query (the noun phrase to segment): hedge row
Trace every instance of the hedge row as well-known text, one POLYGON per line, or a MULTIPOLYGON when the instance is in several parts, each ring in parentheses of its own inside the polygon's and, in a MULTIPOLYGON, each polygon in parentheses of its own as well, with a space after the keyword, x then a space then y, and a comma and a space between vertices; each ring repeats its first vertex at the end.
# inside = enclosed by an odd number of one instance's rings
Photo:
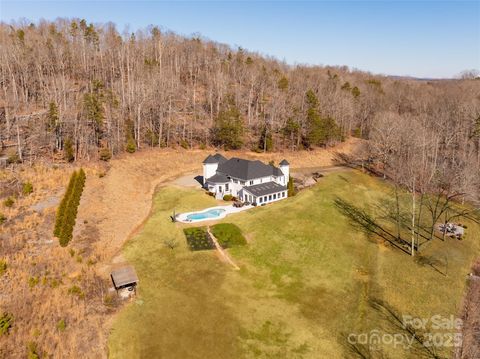
POLYGON ((58 209, 54 231, 54 235, 59 238, 60 245, 63 247, 67 246, 67 245, 72 238, 73 229, 75 225, 78 207, 85 183, 86 177, 84 170, 80 168, 79 172, 75 171, 72 175, 68 187, 58 209))

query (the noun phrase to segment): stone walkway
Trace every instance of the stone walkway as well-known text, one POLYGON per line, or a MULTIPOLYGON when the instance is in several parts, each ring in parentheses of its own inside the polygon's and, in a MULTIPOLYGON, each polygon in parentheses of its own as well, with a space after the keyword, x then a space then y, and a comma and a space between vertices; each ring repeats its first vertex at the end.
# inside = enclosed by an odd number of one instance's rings
POLYGON ((216 238, 211 232, 210 229, 210 227, 207 227, 207 231, 210 236, 212 239, 217 250, 223 259, 231 265, 237 270, 240 270, 240 267, 238 267, 225 250, 221 247, 216 238))

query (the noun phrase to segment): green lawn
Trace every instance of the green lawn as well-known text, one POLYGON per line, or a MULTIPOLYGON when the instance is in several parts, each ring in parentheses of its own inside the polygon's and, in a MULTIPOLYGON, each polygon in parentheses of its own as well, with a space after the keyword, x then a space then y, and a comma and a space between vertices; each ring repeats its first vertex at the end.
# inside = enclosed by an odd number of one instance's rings
MULTIPOLYGON (((116 318, 109 340, 109 355, 114 358, 357 358, 345 338, 351 333, 366 333, 375 329, 385 333, 399 333, 390 313, 428 318, 436 314, 446 317, 458 313, 470 264, 479 254, 478 227, 468 222, 466 240, 433 240, 423 251, 423 256, 435 258, 438 271, 366 235, 342 215, 334 204, 338 197, 369 211, 374 217, 379 215, 379 205, 387 198, 392 189, 383 182, 358 172, 330 173, 314 187, 284 201, 225 217, 223 222, 236 224, 248 240, 248 244, 228 249, 229 253, 242 270, 237 271, 219 260, 215 251, 189 251, 183 230, 186 226, 169 220, 174 207, 177 212, 196 210, 215 205, 215 200, 198 190, 164 186, 155 196, 153 214, 141 232, 124 247, 124 257, 135 266, 140 279, 138 296, 135 302, 125 307, 116 318), (179 244, 171 250, 164 242, 175 240, 179 244), (390 312, 372 304, 385 302, 390 312)), ((414 350, 393 349, 391 345, 381 347, 386 358, 416 358, 425 353, 418 347, 414 350)), ((368 357, 379 358, 379 351, 368 353, 368 348, 356 347, 368 357)), ((449 350, 438 353, 448 356, 449 350)))

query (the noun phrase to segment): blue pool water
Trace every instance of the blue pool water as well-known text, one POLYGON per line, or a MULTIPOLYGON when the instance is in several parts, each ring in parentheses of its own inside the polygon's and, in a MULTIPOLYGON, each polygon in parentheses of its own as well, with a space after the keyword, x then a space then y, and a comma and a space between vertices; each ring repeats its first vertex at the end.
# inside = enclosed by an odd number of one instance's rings
POLYGON ((186 219, 194 221, 196 220, 213 219, 217 218, 225 212, 225 210, 223 209, 212 209, 202 212, 198 212, 187 215, 186 219))

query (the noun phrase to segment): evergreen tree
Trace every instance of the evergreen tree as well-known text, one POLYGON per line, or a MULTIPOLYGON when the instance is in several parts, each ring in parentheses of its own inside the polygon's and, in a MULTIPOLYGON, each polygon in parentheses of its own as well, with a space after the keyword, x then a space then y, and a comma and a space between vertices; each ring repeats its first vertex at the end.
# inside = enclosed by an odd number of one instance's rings
POLYGON ((265 125, 262 130, 258 145, 258 150, 265 152, 271 152, 273 149, 273 143, 272 134, 271 130, 268 125, 265 125))
POLYGON ((59 117, 58 108, 54 101, 49 103, 49 108, 47 114, 47 131, 51 132, 55 130, 59 124, 59 117))
POLYGON ((133 123, 131 120, 127 120, 126 127, 126 148, 125 148, 128 153, 132 153, 136 152, 137 147, 136 144, 134 137, 134 128, 133 123))
POLYGON ((285 126, 282 128, 282 132, 285 139, 287 139, 288 138, 291 144, 293 150, 293 147, 295 143, 295 139, 299 137, 300 131, 300 127, 299 123, 295 121, 292 117, 289 117, 286 122, 285 126))
POLYGON ((344 83, 341 87, 342 90, 351 91, 351 87, 349 82, 348 81, 344 83))
POLYGON ((351 92, 354 97, 355 98, 359 97, 361 93, 360 92, 359 88, 356 86, 352 88, 351 92))
POLYGON ((102 136, 102 129, 105 115, 103 107, 105 100, 103 85, 101 81, 96 80, 91 83, 92 91, 84 95, 83 103, 84 109, 84 115, 89 124, 94 128, 95 135, 97 146, 102 136))
POLYGON ((223 146, 226 150, 233 149, 239 149, 243 143, 243 136, 244 128, 240 112, 234 103, 233 98, 229 97, 224 107, 217 116, 213 130, 213 143, 217 146, 223 146))
POLYGON ((288 89, 289 83, 288 79, 284 76, 278 81, 278 88, 283 91, 286 91, 288 89))
POLYGON ((49 108, 47 114, 47 132, 55 132, 55 148, 59 150, 62 146, 62 142, 61 125, 59 114, 58 107, 55 102, 49 102, 49 108))
POLYGON ((306 142, 308 146, 315 146, 326 145, 331 140, 337 140, 341 139, 341 132, 336 123, 335 120, 329 117, 325 118, 322 118, 318 110, 318 100, 312 89, 306 92, 306 99, 308 107, 307 112, 307 120, 308 130, 306 138, 306 142))
POLYGON ((67 189, 57 210, 56 219, 54 230, 54 236, 59 237, 62 231, 62 227, 64 223, 64 218, 67 207, 68 202, 72 194, 76 180, 77 176, 77 172, 75 170, 71 175, 67 189))
POLYGON ((296 194, 295 191, 293 179, 290 175, 289 180, 287 185, 288 197, 291 197, 295 195, 296 194))
POLYGON ((57 213, 57 219, 54 234, 59 238, 59 242, 62 247, 67 246, 72 237, 81 196, 85 185, 86 175, 82 168, 78 172, 74 172, 71 177, 70 182, 64 197, 57 213))
POLYGON ((64 149, 64 159, 68 162, 72 162, 75 158, 73 144, 71 139, 69 138, 67 138, 65 142, 64 149))

